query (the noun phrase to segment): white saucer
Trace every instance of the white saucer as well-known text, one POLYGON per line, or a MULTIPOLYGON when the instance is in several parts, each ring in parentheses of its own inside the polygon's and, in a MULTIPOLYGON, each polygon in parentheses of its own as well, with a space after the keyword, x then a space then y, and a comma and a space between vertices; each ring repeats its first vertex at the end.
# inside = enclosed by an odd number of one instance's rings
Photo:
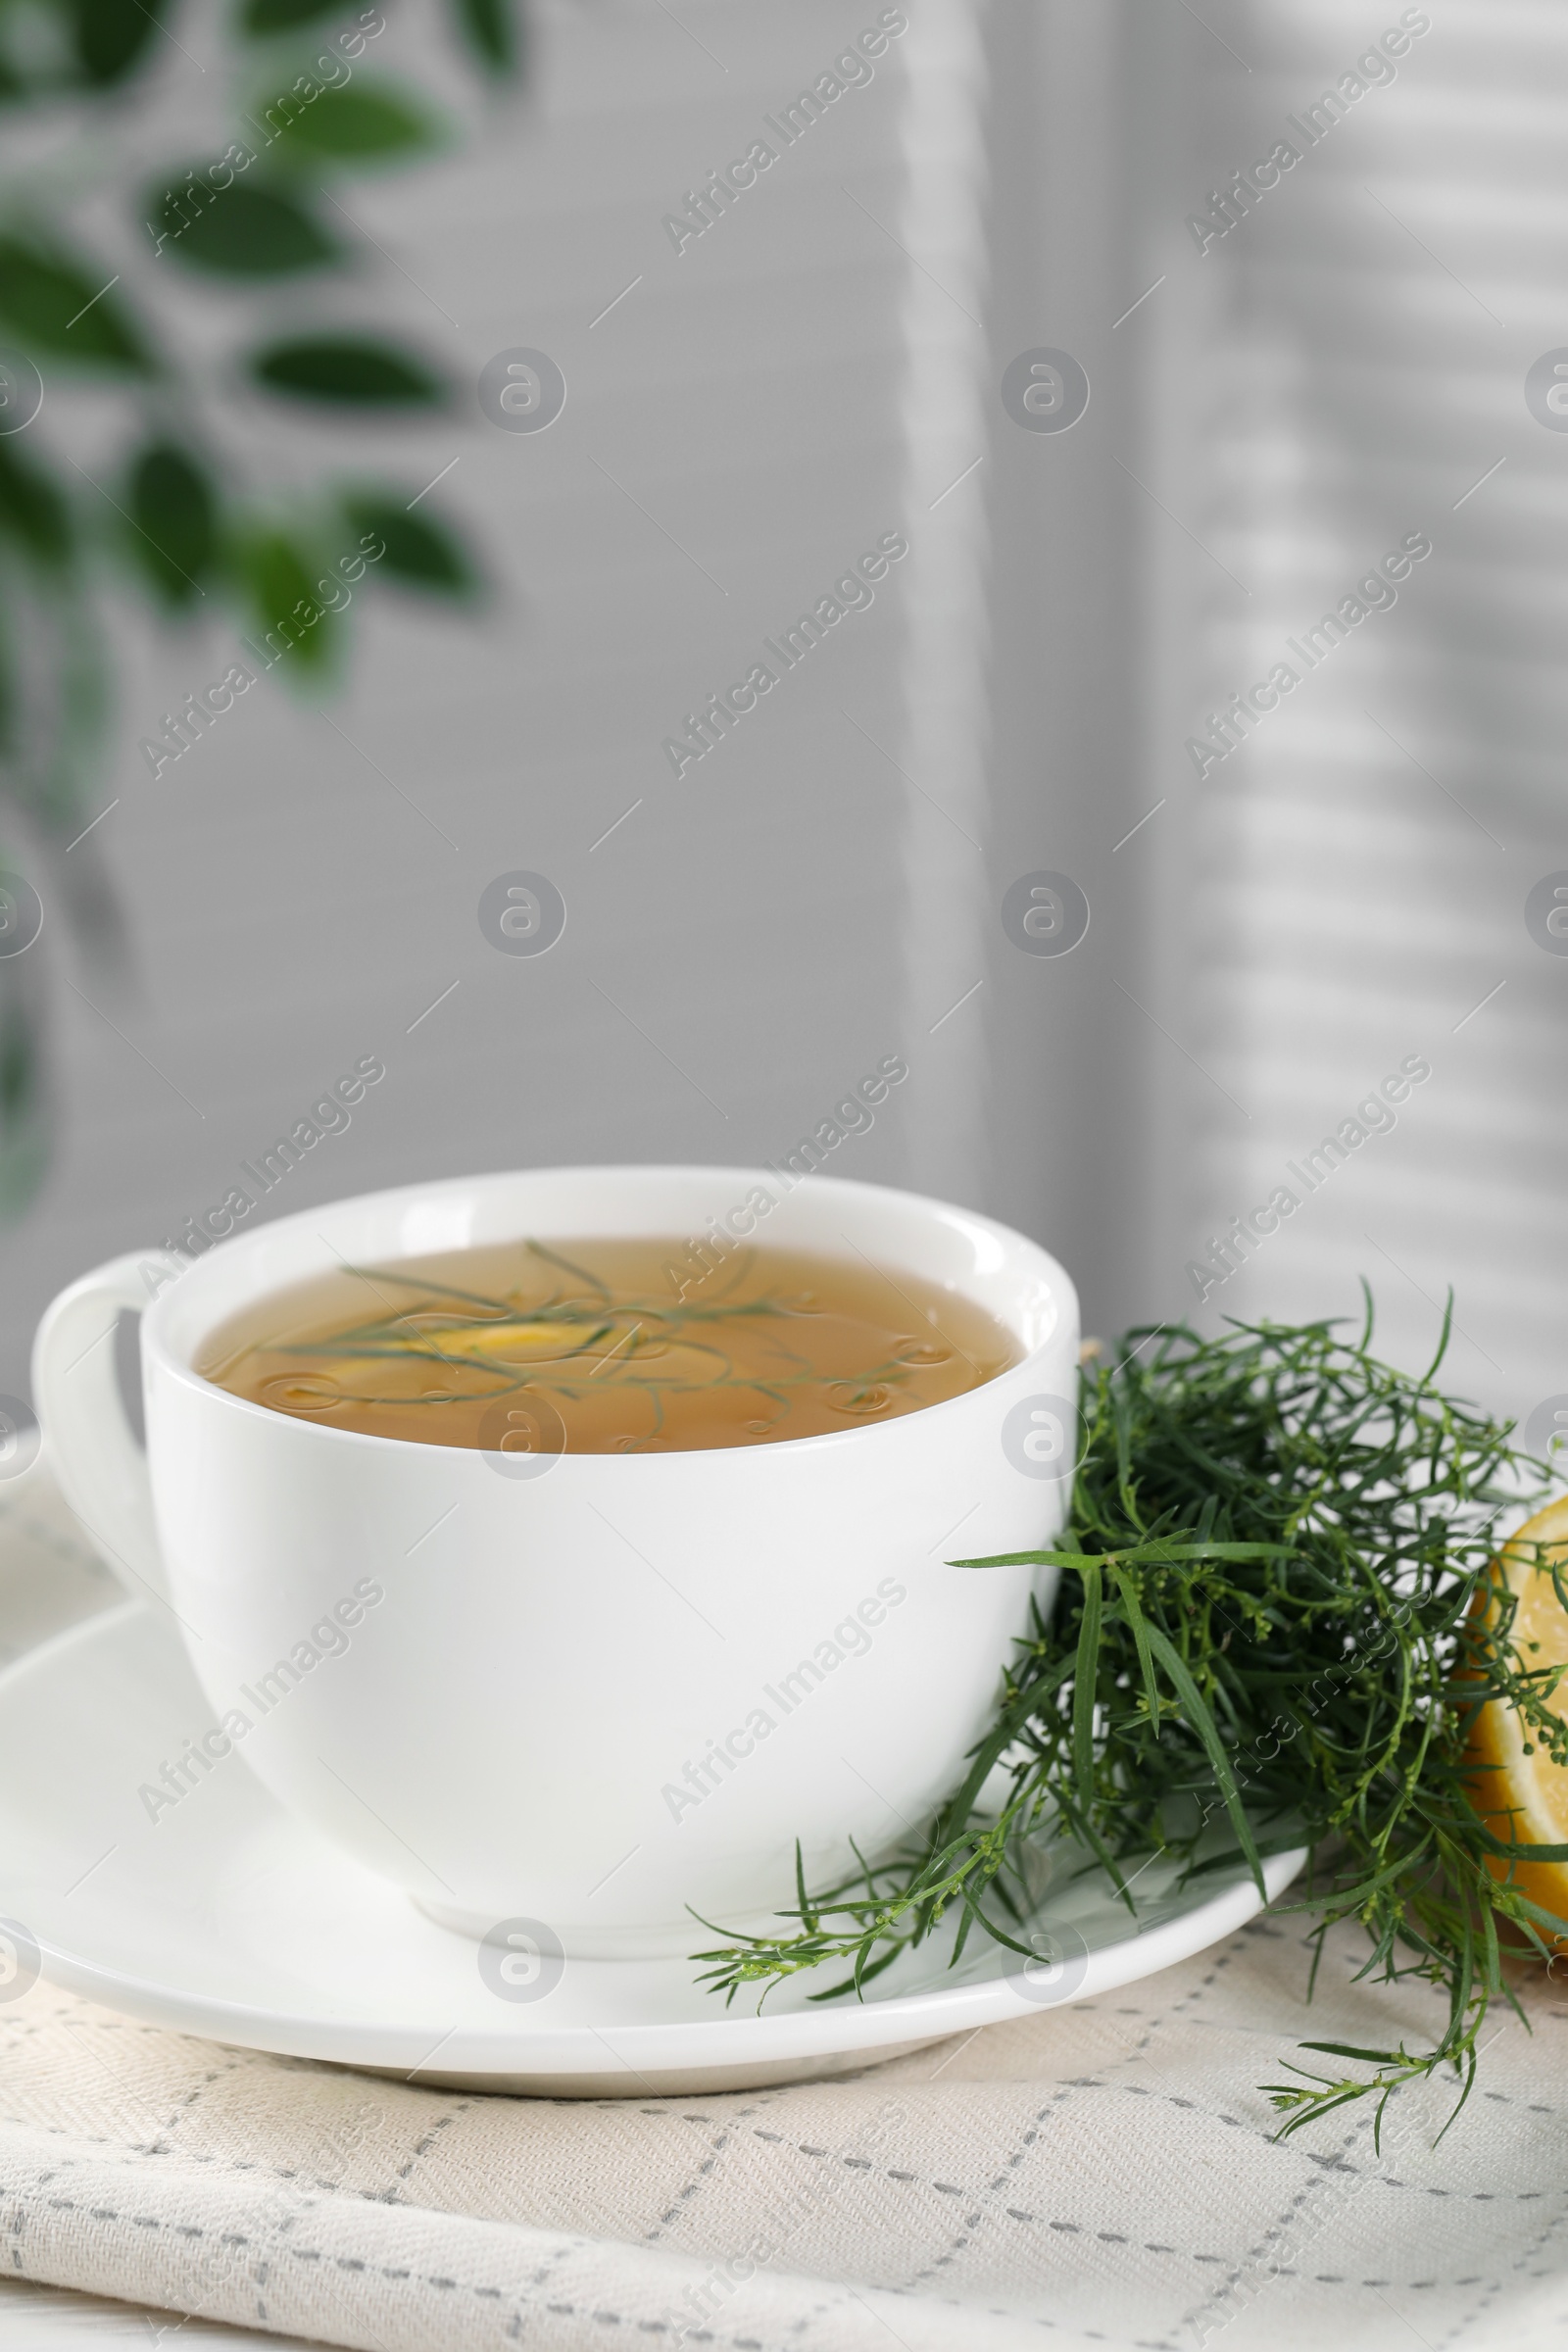
MULTIPOLYGON (((1210 1874, 1183 1888, 1164 1863, 1140 1874, 1133 1917, 1096 1868, 1056 1880, 1038 1913, 1057 1966, 1030 1975, 1016 1953, 981 1943, 951 1973, 941 1942, 902 1959, 858 2000, 809 2003, 825 1972, 775 1987, 758 2015, 755 1989, 726 2010, 688 1961, 570 1961, 543 1998, 499 1997, 480 1976, 479 1946, 424 1918, 408 1899, 284 1812, 232 1754, 154 1823, 137 1792, 211 1716, 179 1646, 148 1608, 131 1601, 44 1644, 0 1676, 0 1921, 19 1923, 37 1942, 46 1979, 143 2020, 232 2044, 469 2088, 562 2096, 627 2096, 739 2088, 840 2073, 953 2034, 1118 1987, 1185 1959, 1232 1932, 1260 1909, 1256 1887, 1240 1872, 1210 1874)), ((1271 1897, 1283 1890, 1304 1858, 1299 1851, 1273 1857, 1264 1870, 1271 1897)), ((694 1925, 694 1945, 715 1940, 694 1925)))

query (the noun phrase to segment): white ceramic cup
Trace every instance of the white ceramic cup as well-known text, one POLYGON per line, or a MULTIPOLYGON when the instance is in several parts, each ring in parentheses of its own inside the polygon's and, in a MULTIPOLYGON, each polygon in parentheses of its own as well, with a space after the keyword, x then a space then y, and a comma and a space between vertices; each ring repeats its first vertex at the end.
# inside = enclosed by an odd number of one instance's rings
POLYGON ((754 1928, 794 1900, 796 1839, 812 1884, 900 1841, 961 1777, 1035 1594, 1048 1601, 1054 1576, 1020 1566, 973 1572, 950 1560, 1045 1545, 1063 1525, 1072 1466, 1079 1319, 1072 1281, 1039 1246, 983 1216, 899 1192, 814 1175, 791 1188, 772 1170, 599 1166, 485 1176, 390 1190, 275 1221, 223 1242, 191 1265, 134 1251, 79 1279, 45 1313, 34 1348, 34 1392, 53 1464, 69 1500, 133 1591, 173 1614, 212 1711, 177 1759, 126 1760, 156 1820, 159 1788, 191 1793, 237 1753, 274 1794, 450 1926, 545 1954, 652 1955, 709 1941, 692 1918, 754 1928), (716 1219, 723 1231, 920 1277, 986 1307, 1018 1341, 1020 1362, 973 1391, 884 1424, 732 1449, 524 1457, 366 1435, 289 1417, 224 1392, 192 1369, 207 1337, 233 1312, 344 1261, 362 1266, 522 1237, 705 1236, 716 1219), (146 1453, 126 1425, 108 1333, 123 1309, 140 1308, 146 1453))

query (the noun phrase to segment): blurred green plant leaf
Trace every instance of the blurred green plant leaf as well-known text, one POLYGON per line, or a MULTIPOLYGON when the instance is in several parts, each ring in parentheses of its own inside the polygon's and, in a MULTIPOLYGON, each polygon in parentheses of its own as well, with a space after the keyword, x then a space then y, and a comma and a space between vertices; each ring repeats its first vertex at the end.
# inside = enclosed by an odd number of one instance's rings
POLYGON ((292 195, 237 180, 220 191, 201 190, 207 201, 199 208, 188 184, 172 183, 150 192, 150 224, 168 240, 158 247, 198 268, 240 276, 275 275, 323 266, 340 258, 339 248, 325 230, 292 195))
POLYGON ((97 88, 108 88, 127 78, 143 61, 149 45, 159 31, 164 0, 65 0, 65 12, 70 24, 73 47, 82 80, 97 88))
POLYGON ((12 539, 37 561, 54 565, 64 564, 72 552, 73 534, 69 506, 62 492, 41 468, 18 451, 11 438, 0 439, 0 536, 12 539))
MULTIPOLYGON (((436 146, 440 135, 435 119, 404 94, 384 83, 375 87, 348 86, 328 88, 290 117, 270 151, 269 160, 301 168, 328 159, 346 163, 368 163, 436 146)), ((280 98, 265 110, 268 122, 284 110, 280 98)))
POLYGON ((78 364, 149 371, 151 360, 127 313, 114 296, 114 274, 88 274, 74 262, 11 237, 0 237, 0 317, 32 351, 53 353, 78 364))
POLYGON ((453 0, 454 11, 460 29, 473 53, 489 70, 502 74, 514 74, 519 66, 522 49, 521 25, 512 0, 453 0))
POLYGON ((399 500, 373 491, 349 493, 343 501, 343 511, 351 528, 363 537, 373 532, 383 543, 385 552, 377 562, 376 577, 389 576, 424 592, 462 598, 473 594, 479 584, 477 575, 458 536, 432 517, 410 514, 399 500))
MULTIPOLYGON (((15 748, 17 732, 17 702, 13 648, 11 641, 11 614, 0 601, 0 756, 11 753, 15 748)), ((4 853, 0 852, 0 863, 4 853)))
POLYGON ((433 407, 445 404, 447 386, 423 361, 380 341, 357 337, 303 337, 276 343, 252 357, 251 373, 265 388, 292 397, 337 406, 433 407))
POLYGON ((9 972, 0 988, 0 1219, 15 1216, 33 1198, 47 1165, 50 1136, 40 1036, 35 1007, 36 977, 9 972))
POLYGON ((274 529, 243 534, 235 550, 236 568, 263 636, 270 639, 266 651, 286 660, 296 674, 318 671, 329 662, 334 650, 333 616, 317 592, 317 578, 308 551, 283 530, 274 529))
MULTIPOLYGON (((0 0, 0 120, 40 135, 16 161, 15 206, 0 228, 0 343, 16 345, 57 384, 71 370, 102 376, 125 456, 111 527, 131 547, 136 604, 189 610, 199 588, 235 594, 268 645, 250 653, 301 688, 329 677, 347 631, 335 610, 352 549, 322 581, 317 555, 350 523, 380 553, 366 572, 418 593, 455 598, 481 584, 461 535, 424 511, 411 516, 394 490, 368 485, 271 520, 265 507, 233 519, 254 449, 235 449, 232 472, 177 426, 150 425, 142 412, 148 386, 166 381, 201 401, 211 388, 183 355, 209 350, 200 325, 166 344, 159 326, 177 272, 137 272, 129 287, 65 226, 80 208, 133 207, 152 172, 152 242, 207 278, 221 307, 294 273, 350 258, 304 172, 327 175, 445 145, 450 126, 419 76, 404 86, 358 66, 386 20, 360 0, 236 0, 183 13, 218 38, 217 89, 237 73, 269 89, 303 65, 292 89, 245 133, 260 153, 232 146, 223 165, 171 183, 171 147, 145 118, 144 75, 168 63, 178 0, 0 0), (323 38, 331 57, 310 66, 323 38)), ((69 462, 40 435, 0 434, 0 806, 50 851, 55 932, 122 973, 124 917, 88 824, 103 772, 112 665, 77 503, 96 533, 99 510, 78 499, 69 462)), ((253 384, 358 423, 441 411, 454 389, 436 363, 370 326, 304 333, 296 312, 252 328, 240 360, 253 384)), ((26 1207, 47 1168, 51 1123, 47 958, 0 959, 0 1223, 26 1207)), ((495 78, 517 68, 526 21, 523 0, 446 0, 445 21, 478 75, 495 78)))
POLYGON ((241 17, 242 29, 250 35, 265 36, 285 31, 327 15, 345 15, 350 13, 342 0, 246 0, 241 17))
POLYGON ((126 493, 126 508, 132 526, 126 538, 131 553, 165 605, 180 611, 200 598, 202 581, 215 570, 220 549, 219 500, 206 472, 181 450, 161 441, 140 452, 132 466, 126 493))

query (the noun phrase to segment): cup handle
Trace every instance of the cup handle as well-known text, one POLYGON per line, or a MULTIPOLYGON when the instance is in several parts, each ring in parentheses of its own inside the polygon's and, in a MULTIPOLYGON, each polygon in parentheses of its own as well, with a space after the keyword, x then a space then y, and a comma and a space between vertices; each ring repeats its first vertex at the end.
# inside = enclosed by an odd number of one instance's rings
POLYGON ((147 1456, 130 1428, 119 1388, 113 1338, 122 1310, 143 1310, 150 1302, 142 1271, 151 1252, 129 1252, 79 1278, 53 1300, 40 1322, 32 1352, 33 1394, 49 1460, 69 1504, 111 1566, 137 1596, 168 1600, 167 1581, 156 1532, 147 1456))

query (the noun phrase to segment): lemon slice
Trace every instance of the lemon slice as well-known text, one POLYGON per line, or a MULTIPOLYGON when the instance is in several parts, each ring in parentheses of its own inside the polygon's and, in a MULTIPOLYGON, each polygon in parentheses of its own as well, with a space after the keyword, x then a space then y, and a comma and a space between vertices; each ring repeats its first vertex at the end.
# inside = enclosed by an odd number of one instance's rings
MULTIPOLYGON (((1472 1799, 1496 1837, 1529 1843, 1568 1843, 1568 1771, 1554 1763, 1511 1704, 1494 1699, 1481 1710, 1471 1737, 1469 1760, 1485 1768, 1472 1782, 1472 1799)), ((1477 1610, 1492 1615, 1499 1586, 1514 1593, 1518 1602, 1509 1640, 1522 1669, 1535 1670, 1568 1662, 1568 1621, 1549 1576, 1537 1568, 1538 1555, 1557 1561, 1568 1555, 1568 1500, 1567 1496, 1547 1506, 1520 1528, 1492 1566, 1490 1585, 1477 1593, 1477 1610), (1542 1556, 1518 1545, 1550 1547, 1542 1556)), ((1568 1920, 1568 1862, 1519 1862, 1512 1865, 1512 1883, 1531 1900, 1568 1920)), ((1554 1715, 1568 1720, 1567 1674, 1545 1702, 1554 1715)), ((1488 1857, 1494 1876, 1507 1879, 1510 1865, 1500 1857, 1488 1857)))
POLYGON ((557 1355, 583 1343, 592 1333, 591 1325, 551 1321, 438 1320, 421 1316, 403 1318, 417 1332, 419 1339, 443 1353, 458 1357, 478 1355, 527 1359, 557 1355))

